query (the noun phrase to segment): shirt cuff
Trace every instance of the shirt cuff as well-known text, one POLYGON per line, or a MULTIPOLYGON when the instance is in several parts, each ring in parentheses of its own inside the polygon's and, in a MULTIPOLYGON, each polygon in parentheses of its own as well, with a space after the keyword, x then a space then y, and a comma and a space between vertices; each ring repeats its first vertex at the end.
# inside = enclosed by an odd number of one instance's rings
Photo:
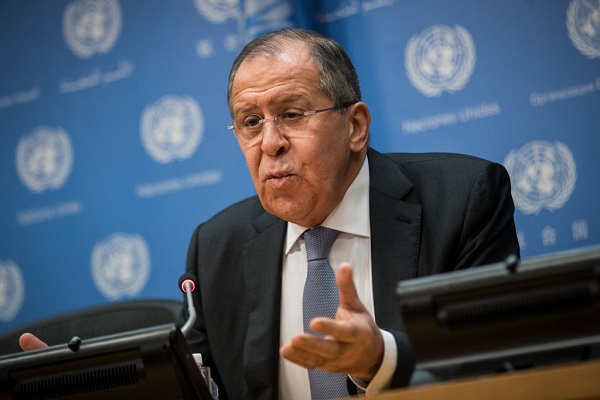
POLYGON ((390 388, 392 378, 397 365, 397 346, 393 335, 389 332, 380 329, 384 343, 384 355, 382 363, 374 378, 369 382, 354 378, 350 376, 350 378, 359 390, 359 395, 367 396, 368 397, 377 395, 390 388))

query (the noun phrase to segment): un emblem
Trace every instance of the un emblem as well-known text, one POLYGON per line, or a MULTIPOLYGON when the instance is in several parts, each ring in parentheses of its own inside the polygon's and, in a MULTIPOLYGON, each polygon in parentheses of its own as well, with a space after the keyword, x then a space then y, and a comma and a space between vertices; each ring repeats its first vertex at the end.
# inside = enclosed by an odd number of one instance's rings
POLYGON ((443 91, 453 93, 464 88, 473 72, 476 59, 474 42, 467 30, 460 26, 451 27, 442 25, 437 25, 429 28, 422 33, 411 38, 405 50, 405 67, 407 75, 413 86, 427 97, 440 96, 443 91))
POLYGON ((63 186, 71 172, 73 163, 73 152, 71 142, 65 130, 58 127, 54 128, 42 126, 21 138, 17 146, 15 163, 18 175, 24 185, 32 192, 39 193, 47 189, 57 189, 63 186))
POLYGON ((122 18, 120 6, 117 0, 76 0, 68 5, 63 16, 63 32, 67 45, 75 55, 81 58, 87 58, 95 54, 101 54, 106 53, 112 49, 121 32, 122 18))
POLYGON ((18 266, 13 262, 9 260, 0 260, 0 321, 7 322, 13 320, 20 310, 22 306, 24 298, 24 279, 18 266))
POLYGON ((193 0, 198 12, 208 20, 214 23, 222 23, 229 19, 239 19, 240 15, 240 0, 193 0))
POLYGON ((142 237, 138 235, 132 235, 118 232, 111 235, 94 246, 91 257, 91 269, 93 280, 100 291, 110 300, 135 297, 142 291, 148 280, 150 272, 150 256, 148 248, 142 237))
POLYGON ((247 41, 251 40, 271 31, 281 28, 294 26, 295 22, 293 19, 294 11, 292 2, 288 0, 261 0, 263 1, 251 3, 251 6, 246 5, 243 11, 244 18, 240 26, 244 28, 240 35, 247 41))
POLYGON ((157 162, 162 164, 171 162, 175 159, 183 160, 192 156, 201 141, 204 129, 204 121, 200 106, 190 97, 166 96, 144 109, 141 119, 141 135, 142 143, 149 155, 157 162))
POLYGON ((568 34, 574 45, 581 53, 591 59, 596 58, 600 58, 600 0, 572 0, 568 7, 567 16, 567 24, 568 34))
POLYGON ((544 141, 531 141, 517 151, 511 151, 504 160, 504 164, 510 175, 512 184, 512 195, 516 208, 525 214, 537 214, 543 208, 553 211, 563 207, 570 197, 574 189, 576 180, 576 167, 573 155, 565 144, 558 142, 554 144, 544 141))

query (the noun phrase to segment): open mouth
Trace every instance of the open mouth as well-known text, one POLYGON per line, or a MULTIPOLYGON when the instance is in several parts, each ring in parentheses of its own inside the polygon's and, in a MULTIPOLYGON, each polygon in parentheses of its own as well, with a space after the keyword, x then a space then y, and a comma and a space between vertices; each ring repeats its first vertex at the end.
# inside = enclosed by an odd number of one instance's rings
POLYGON ((277 187, 281 187, 285 185, 290 179, 293 175, 292 174, 284 173, 274 173, 276 174, 271 174, 267 177, 266 182, 268 182, 274 186, 277 187))

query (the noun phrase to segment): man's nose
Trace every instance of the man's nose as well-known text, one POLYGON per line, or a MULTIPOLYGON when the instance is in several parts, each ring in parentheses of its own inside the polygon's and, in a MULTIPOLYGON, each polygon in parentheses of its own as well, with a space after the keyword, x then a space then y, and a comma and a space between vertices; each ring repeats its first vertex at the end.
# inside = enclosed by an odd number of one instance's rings
POLYGON ((279 122, 276 117, 266 119, 263 123, 262 136, 262 143, 261 147, 264 153, 273 156, 279 155, 286 149, 289 144, 285 136, 281 131, 279 127, 279 122))

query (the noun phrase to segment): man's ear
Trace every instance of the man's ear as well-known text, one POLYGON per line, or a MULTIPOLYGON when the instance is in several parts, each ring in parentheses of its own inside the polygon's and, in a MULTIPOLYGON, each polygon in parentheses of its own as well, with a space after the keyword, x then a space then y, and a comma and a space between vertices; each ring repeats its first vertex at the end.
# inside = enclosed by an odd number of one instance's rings
POLYGON ((361 152, 368 144, 370 120, 370 112, 367 105, 363 102, 359 102, 349 107, 348 112, 348 117, 350 121, 350 146, 352 151, 357 152, 361 152))

